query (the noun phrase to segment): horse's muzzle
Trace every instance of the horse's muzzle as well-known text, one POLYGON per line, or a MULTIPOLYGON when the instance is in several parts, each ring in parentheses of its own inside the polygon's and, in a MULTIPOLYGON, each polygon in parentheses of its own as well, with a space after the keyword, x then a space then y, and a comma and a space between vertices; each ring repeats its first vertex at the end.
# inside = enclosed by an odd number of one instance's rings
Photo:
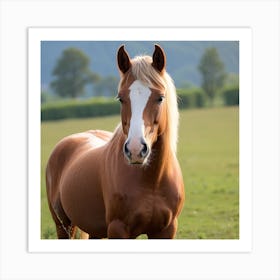
POLYGON ((147 159, 150 152, 150 149, 144 139, 141 139, 139 143, 139 141, 126 141, 124 145, 123 150, 125 156, 130 164, 138 164, 140 165, 145 164, 147 159))

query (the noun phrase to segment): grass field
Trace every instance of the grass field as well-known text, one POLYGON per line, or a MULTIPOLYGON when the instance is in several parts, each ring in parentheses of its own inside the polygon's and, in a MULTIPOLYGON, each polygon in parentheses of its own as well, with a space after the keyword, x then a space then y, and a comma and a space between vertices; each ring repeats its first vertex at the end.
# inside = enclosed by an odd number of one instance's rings
MULTIPOLYGON (((185 110, 180 112, 180 128, 179 132, 178 157, 183 173, 186 195, 185 205, 179 219, 179 225, 176 239, 239 239, 239 112, 238 107, 223 107, 225 108, 201 109, 185 110)), ((43 122, 41 128, 41 176, 42 180, 41 187, 41 239, 56 238, 55 228, 48 209, 45 187, 45 167, 49 156, 56 143, 65 136, 73 133, 96 128, 108 130, 113 130, 119 121, 119 116, 108 117, 89 119, 68 120, 55 122, 43 122)))

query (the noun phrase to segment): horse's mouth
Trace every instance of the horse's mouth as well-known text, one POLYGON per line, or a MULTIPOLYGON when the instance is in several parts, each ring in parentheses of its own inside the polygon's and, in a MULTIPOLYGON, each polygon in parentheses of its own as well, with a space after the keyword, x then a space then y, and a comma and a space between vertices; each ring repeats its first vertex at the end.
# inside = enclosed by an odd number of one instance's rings
POLYGON ((146 165, 147 164, 147 160, 145 159, 142 161, 138 161, 140 160, 133 161, 129 160, 127 161, 130 166, 135 166, 136 167, 137 166, 142 167, 146 165))
POLYGON ((145 163, 143 162, 135 161, 137 162, 129 162, 130 165, 142 165, 145 163))

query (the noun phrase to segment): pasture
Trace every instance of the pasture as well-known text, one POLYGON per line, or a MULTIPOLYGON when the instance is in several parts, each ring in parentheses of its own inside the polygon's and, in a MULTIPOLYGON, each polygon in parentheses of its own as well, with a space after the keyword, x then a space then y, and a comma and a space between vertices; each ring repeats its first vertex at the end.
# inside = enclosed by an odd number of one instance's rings
MULTIPOLYGON (((180 111, 179 141, 177 154, 184 178, 186 197, 184 208, 179 218, 179 224, 176 238, 181 239, 239 239, 239 111, 238 107, 224 107, 220 108, 192 109, 180 111)), ((114 130, 120 119, 119 116, 97 118, 68 120, 52 122, 43 122, 41 126, 41 239, 56 239, 55 227, 48 208, 45 186, 45 167, 49 156, 56 143, 66 135, 91 129, 114 130)))

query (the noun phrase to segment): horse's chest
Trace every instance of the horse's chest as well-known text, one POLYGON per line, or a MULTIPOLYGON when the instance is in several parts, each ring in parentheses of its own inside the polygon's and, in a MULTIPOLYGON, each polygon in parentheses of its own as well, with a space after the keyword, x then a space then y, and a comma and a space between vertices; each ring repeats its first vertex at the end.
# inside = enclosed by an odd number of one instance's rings
POLYGON ((169 205, 162 195, 157 195, 151 194, 140 197, 135 197, 131 198, 131 200, 127 202, 127 206, 124 213, 124 219, 128 225, 133 235, 137 235, 142 233, 146 233, 150 231, 159 231, 166 227, 170 222, 172 218, 172 212, 169 205))
POLYGON ((152 208, 152 215, 150 219, 150 223, 148 224, 150 232, 151 231, 161 231, 161 230, 169 225, 171 221, 172 217, 172 211, 170 206, 164 198, 165 197, 160 196, 156 196, 153 203, 152 208))

